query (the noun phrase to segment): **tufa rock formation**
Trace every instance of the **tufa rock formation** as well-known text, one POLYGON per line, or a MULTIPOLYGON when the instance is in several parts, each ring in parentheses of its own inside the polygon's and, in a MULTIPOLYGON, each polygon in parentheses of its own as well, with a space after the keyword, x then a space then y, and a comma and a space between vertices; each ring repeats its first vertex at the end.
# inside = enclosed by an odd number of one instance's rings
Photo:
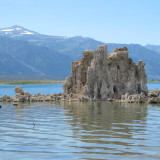
POLYGON ((51 95, 49 94, 45 95, 41 95, 40 93, 33 95, 23 90, 22 87, 16 87, 15 90, 16 96, 12 97, 5 95, 1 98, 0 97, 0 102, 11 102, 15 103, 24 102, 34 102, 57 101, 67 101, 78 100, 82 101, 89 100, 108 100, 112 101, 113 100, 121 102, 136 103, 146 103, 144 102, 153 103, 160 103, 160 90, 157 89, 148 91, 146 86, 147 80, 147 75, 146 77, 144 66, 146 65, 140 60, 137 66, 128 55, 128 49, 125 47, 116 49, 108 55, 107 50, 107 46, 105 45, 103 46, 99 46, 97 50, 93 51, 84 51, 83 58, 72 63, 72 69, 71 76, 66 79, 63 87, 64 93, 59 93, 51 95))
POLYGON ((118 48, 109 54, 107 52, 107 46, 105 45, 103 46, 99 46, 97 50, 93 51, 83 51, 83 59, 72 62, 72 67, 71 76, 66 79, 63 86, 64 94, 69 95, 72 99, 83 98, 97 100, 120 99, 122 95, 129 94, 142 94, 143 92, 144 96, 147 92, 146 82, 147 84, 147 78, 144 67, 146 65, 140 60, 137 66, 128 55, 128 50, 126 47, 122 48, 118 48))
POLYGON ((40 94, 40 93, 33 95, 25 91, 24 91, 22 87, 16 87, 15 90, 16 95, 13 97, 12 97, 5 95, 1 98, 0 97, 0 102, 13 102, 15 104, 20 102, 24 103, 22 102, 41 102, 52 101, 67 100, 67 97, 61 93, 56 93, 58 94, 54 93, 53 95, 49 94, 45 95, 40 94))
MULTIPOLYGON (((12 97, 5 95, 1 98, 0 97, 0 102, 11 102, 14 104, 29 102, 45 102, 62 101, 70 101, 77 100, 79 99, 73 99, 73 97, 70 97, 72 96, 68 94, 68 95, 60 93, 54 93, 53 95, 49 94, 45 95, 40 94, 40 93, 33 95, 25 91, 24 91, 22 87, 16 87, 15 90, 16 95, 13 97, 12 97)), ((120 97, 122 98, 120 99, 116 99, 114 100, 120 102, 137 103, 146 103, 144 102, 151 103, 160 103, 160 90, 156 89, 154 90, 149 90, 147 96, 141 93, 142 94, 129 94, 128 92, 120 97)), ((83 97, 79 100, 89 100, 87 98, 83 97)))

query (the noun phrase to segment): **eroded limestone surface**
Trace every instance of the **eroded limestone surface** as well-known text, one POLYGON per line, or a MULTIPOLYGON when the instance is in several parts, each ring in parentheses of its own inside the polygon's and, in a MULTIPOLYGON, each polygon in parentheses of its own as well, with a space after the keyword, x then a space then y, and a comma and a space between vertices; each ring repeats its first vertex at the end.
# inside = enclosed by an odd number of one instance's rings
POLYGON ((147 81, 147 78, 144 67, 145 65, 141 59, 137 66, 132 60, 132 59, 128 57, 128 50, 126 47, 122 48, 118 48, 109 54, 107 52, 107 46, 105 45, 103 46, 99 46, 97 50, 89 51, 87 50, 83 52, 83 58, 72 63, 72 67, 71 76, 66 79, 63 86, 64 94, 70 95, 73 99, 76 98, 87 98, 96 100, 119 99, 127 93, 132 94, 142 94, 147 95, 147 89, 146 85, 147 81))

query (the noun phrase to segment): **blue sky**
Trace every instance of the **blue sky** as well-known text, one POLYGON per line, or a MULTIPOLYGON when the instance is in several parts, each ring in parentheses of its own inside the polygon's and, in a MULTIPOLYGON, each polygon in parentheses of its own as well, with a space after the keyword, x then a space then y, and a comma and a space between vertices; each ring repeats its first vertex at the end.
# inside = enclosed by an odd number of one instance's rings
POLYGON ((20 25, 28 29, 44 34, 59 36, 79 36, 90 37, 95 39, 101 41, 109 43, 133 43, 145 45, 146 44, 153 44, 160 45, 160 0, 0 0, 0 28, 16 25, 20 25))

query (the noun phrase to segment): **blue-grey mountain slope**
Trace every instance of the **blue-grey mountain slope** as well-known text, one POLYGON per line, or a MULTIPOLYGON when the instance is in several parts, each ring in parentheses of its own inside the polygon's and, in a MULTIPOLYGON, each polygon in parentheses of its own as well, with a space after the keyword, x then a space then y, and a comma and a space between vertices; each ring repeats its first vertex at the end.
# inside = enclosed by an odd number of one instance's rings
POLYGON ((64 79, 70 72, 70 65, 72 60, 67 56, 62 55, 58 53, 43 46, 38 46, 33 44, 26 41, 10 39, 5 37, 0 36, 0 75, 34 75, 49 76, 61 79, 64 79))
POLYGON ((145 46, 147 49, 154 51, 158 53, 160 53, 160 45, 151 45, 149 44, 145 46))
MULTIPOLYGON (((91 38, 78 36, 74 37, 67 37, 55 36, 43 35, 36 32, 31 31, 20 26, 14 26, 6 28, 0 29, 0 36, 2 40, 6 36, 6 43, 0 41, 0 54, 4 56, 6 55, 12 59, 10 63, 13 66, 17 64, 19 69, 17 71, 15 70, 9 69, 9 72, 6 68, 10 66, 2 65, 3 70, 3 74, 11 73, 16 74, 23 75, 32 73, 33 74, 39 75, 65 77, 70 75, 70 66, 72 61, 78 59, 82 58, 82 52, 85 50, 94 50, 100 45, 106 44, 103 42, 97 41, 91 38)), ((128 47, 130 56, 137 63, 142 59, 146 64, 146 71, 149 79, 160 79, 160 55, 157 49, 153 49, 154 47, 143 46, 136 44, 121 44, 107 43, 108 47, 108 52, 120 47, 124 47, 124 46, 128 47)), ((2 71, 0 71, 0 74, 2 74, 2 71)))

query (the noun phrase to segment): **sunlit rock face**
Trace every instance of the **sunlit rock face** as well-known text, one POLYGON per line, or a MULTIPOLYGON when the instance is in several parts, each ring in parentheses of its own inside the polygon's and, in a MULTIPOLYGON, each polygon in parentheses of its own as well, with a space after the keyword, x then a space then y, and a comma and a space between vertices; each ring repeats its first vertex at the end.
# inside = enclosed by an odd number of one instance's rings
POLYGON ((133 94, 142 93, 147 94, 147 89, 146 85, 147 81, 147 78, 144 67, 146 65, 140 60, 137 66, 128 55, 128 50, 126 47, 122 48, 118 48, 109 54, 107 52, 107 46, 105 45, 103 46, 99 46, 97 50, 91 51, 84 51, 82 59, 73 62, 72 67, 71 76, 66 79, 63 86, 64 94, 69 94, 73 98, 79 98, 84 97, 92 99, 98 99, 102 100, 113 99, 117 99, 126 93, 133 94))

